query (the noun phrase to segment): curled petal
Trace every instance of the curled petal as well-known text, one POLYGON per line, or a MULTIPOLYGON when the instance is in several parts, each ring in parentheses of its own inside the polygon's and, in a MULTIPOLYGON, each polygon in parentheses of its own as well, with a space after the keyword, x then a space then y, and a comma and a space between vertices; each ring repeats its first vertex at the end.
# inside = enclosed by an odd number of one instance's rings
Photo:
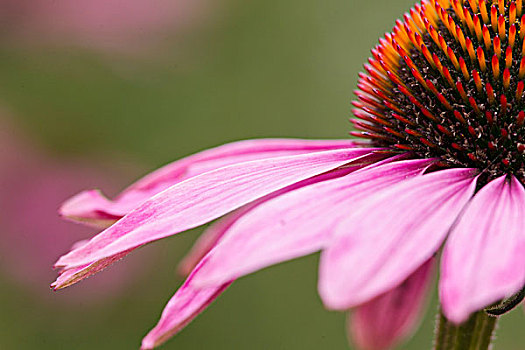
POLYGON ((510 180, 502 176, 483 187, 474 197, 459 220, 446 243, 442 259, 440 286, 440 297, 445 315, 450 320, 457 323, 465 321, 470 314, 499 300, 517 293, 525 284, 525 191, 521 183, 513 176, 510 180))
POLYGON ((431 258, 399 285, 393 289, 359 306, 349 315, 348 322, 350 336, 361 350, 383 350, 390 349, 398 343, 412 334, 420 320, 426 303, 428 291, 432 283, 436 264, 435 259, 431 258))
POLYGON ((373 165, 342 177, 313 184, 281 195, 260 205, 249 212, 232 225, 218 244, 211 252, 202 268, 196 283, 204 286, 219 284, 273 264, 315 252, 324 247, 331 238, 330 233, 339 221, 347 217, 348 213, 354 210, 353 203, 359 198, 369 195, 380 189, 421 173, 435 160, 425 159, 393 162, 378 166, 373 165))
POLYGON ((347 309, 365 302, 393 288, 404 280, 436 252, 444 240, 450 228, 474 192, 476 181, 474 169, 450 169, 437 171, 429 174, 407 180, 359 201, 360 209, 348 215, 347 219, 339 224, 335 232, 335 237, 328 248, 322 252, 320 264, 319 291, 326 306, 333 309, 347 309))
POLYGON ((72 268, 110 257, 125 251, 206 223, 266 195, 311 177, 336 169, 370 153, 373 149, 356 148, 321 152, 302 155, 266 159, 237 164, 211 171, 178 183, 147 201, 113 225, 90 240, 87 244, 61 257, 55 266, 72 268))
POLYGON ((71 220, 97 227, 107 227, 156 194, 179 182, 206 172, 237 163, 262 159, 355 147, 350 140, 312 140, 290 139, 257 139, 235 142, 207 150, 176 161, 153 172, 141 179, 126 189, 112 201, 107 198, 98 190, 92 190, 81 192, 64 203, 59 211, 61 215, 71 220))

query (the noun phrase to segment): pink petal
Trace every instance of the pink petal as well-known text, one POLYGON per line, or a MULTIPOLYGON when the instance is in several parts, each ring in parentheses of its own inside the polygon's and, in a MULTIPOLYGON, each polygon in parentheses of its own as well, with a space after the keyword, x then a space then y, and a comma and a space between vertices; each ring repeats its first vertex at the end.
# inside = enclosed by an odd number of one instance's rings
POLYGON ((404 339, 410 336, 420 322, 427 299, 427 293, 432 283, 435 270, 435 259, 431 258, 397 287, 357 307, 349 316, 349 333, 360 350, 382 350, 389 349, 404 339))
POLYGON ((434 254, 438 249, 458 215, 474 193, 476 181, 473 169, 451 169, 438 171, 422 176, 404 181, 359 202, 360 209, 352 213, 348 213, 348 218, 339 224, 335 233, 336 237, 321 255, 319 287, 320 294, 326 306, 333 309, 347 309, 367 301, 393 288, 405 279, 434 254))
POLYGON ((85 224, 94 227, 105 228, 110 226, 123 216, 118 214, 118 210, 110 210, 115 204, 108 199, 98 190, 88 190, 75 195, 64 203, 59 210, 59 214, 70 220, 85 224))
POLYGON ((216 286, 202 289, 198 289, 193 286, 193 279, 199 274, 199 266, 197 266, 184 283, 174 295, 166 306, 157 325, 146 335, 142 342, 141 350, 152 349, 164 342, 181 330, 218 297, 231 283, 231 282, 216 286))
POLYGON ((61 289, 65 288, 72 285, 101 271, 110 265, 128 255, 133 249, 130 249, 123 252, 114 255, 107 258, 102 259, 92 263, 86 264, 76 267, 70 268, 66 268, 61 270, 59 276, 56 281, 51 284, 51 286, 55 291, 61 289))
POLYGON ((378 166, 371 166, 339 178, 316 183, 281 195, 260 205, 249 212, 232 225, 218 244, 208 256, 195 283, 205 285, 217 285, 274 264, 318 251, 328 243, 333 227, 355 209, 353 204, 357 199, 412 176, 422 173, 426 167, 434 161, 426 159, 393 162, 378 166))
POLYGON ((235 211, 220 219, 204 231, 197 240, 191 249, 179 264, 178 271, 183 276, 188 276, 201 260, 216 244, 224 234, 232 225, 236 221, 249 210, 244 207, 235 211))
POLYGON ((373 149, 356 148, 321 152, 302 155, 273 158, 237 164, 211 171, 178 183, 147 201, 110 227, 93 238, 84 246, 61 257, 55 266, 76 267, 93 262, 206 223, 261 197, 295 183, 342 166, 360 157, 370 153, 373 149))
POLYGON ((206 172, 237 163, 261 159, 302 154, 330 150, 349 148, 356 146, 349 140, 312 140, 290 139, 259 139, 234 142, 198 153, 169 164, 149 174, 126 189, 113 201, 106 198, 101 192, 96 190, 84 191, 64 203, 60 209, 61 214, 69 219, 98 227, 107 227, 154 195, 181 181, 206 172))
POLYGON ((517 292, 525 285, 525 190, 519 181, 514 177, 509 180, 502 176, 483 187, 473 198, 447 240, 442 259, 440 286, 440 297, 445 315, 452 321, 459 323, 466 320, 470 314, 503 298, 508 297, 517 292))

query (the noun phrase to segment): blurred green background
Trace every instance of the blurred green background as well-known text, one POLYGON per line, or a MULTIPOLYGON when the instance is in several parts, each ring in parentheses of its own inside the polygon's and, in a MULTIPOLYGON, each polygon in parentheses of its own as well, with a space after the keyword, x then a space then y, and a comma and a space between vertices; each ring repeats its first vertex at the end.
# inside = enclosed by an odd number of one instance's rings
MULTIPOLYGON (((352 0, 302 0, 266 1, 212 0, 199 2, 203 7, 183 28, 156 30, 132 50, 87 44, 81 40, 50 40, 50 35, 39 37, 42 27, 31 28, 31 20, 25 21, 23 34, 17 27, 20 16, 31 19, 27 8, 19 9, 12 1, 2 1, 0 35, 0 119, 2 156, 0 238, 0 349, 135 349, 143 336, 156 322, 163 307, 182 281, 175 271, 178 262, 201 231, 197 229, 146 247, 102 273, 64 291, 53 294, 48 287, 55 274, 50 268, 56 258, 76 241, 97 232, 57 221, 55 210, 65 198, 85 188, 100 186, 111 195, 138 177, 173 159, 229 141, 257 137, 347 138, 352 95, 362 65, 379 38, 414 3, 409 0, 356 1, 352 0), (49 193, 39 189, 51 183, 49 193)), ((348 349, 345 331, 345 314, 325 311, 316 292, 317 254, 273 267, 239 280, 210 308, 162 348, 173 349, 348 349)), ((502 319, 495 349, 525 349, 525 316, 520 309, 502 319)), ((419 332, 403 349, 430 349, 432 341, 435 300, 419 332)))

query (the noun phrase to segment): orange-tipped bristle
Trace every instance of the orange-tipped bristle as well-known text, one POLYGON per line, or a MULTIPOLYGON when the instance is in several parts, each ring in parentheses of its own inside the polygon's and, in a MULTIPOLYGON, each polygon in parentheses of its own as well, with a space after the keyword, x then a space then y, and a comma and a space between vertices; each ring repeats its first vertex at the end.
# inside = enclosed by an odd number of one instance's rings
POLYGON ((488 27, 485 25, 483 25, 482 33, 483 39, 483 41, 487 50, 491 48, 491 38, 488 27))
POLYGON ((505 0, 498 0, 499 13, 501 14, 505 14, 505 4, 504 6, 505 0))
POLYGON ((501 41, 499 37, 497 36, 496 36, 493 43, 494 45, 494 49, 493 47, 494 52, 498 57, 498 59, 501 55, 501 41))
POLYGON ((460 112, 456 110, 454 110, 454 114, 455 118, 463 124, 466 124, 466 121, 460 112))
POLYGON ((436 94, 436 97, 439 93, 435 86, 430 79, 427 79, 426 82, 427 89, 434 93, 435 96, 436 94))
POLYGON ((401 133, 389 127, 385 127, 384 130, 393 135, 397 137, 398 138, 405 138, 403 137, 406 136, 401 133))
POLYGON ((503 73, 503 85, 505 90, 508 90, 510 85, 510 70, 507 68, 506 68, 503 73))
POLYGON ((411 71, 414 77, 420 82, 422 86, 426 88, 426 83, 420 72, 415 68, 412 68, 411 71))
POLYGON ((475 15, 473 19, 474 28, 475 30, 476 36, 479 42, 481 42, 483 38, 482 37, 482 33, 481 20, 480 20, 478 15, 475 15))
POLYGON ((515 41, 516 35, 516 24, 514 23, 510 26, 509 31, 509 44, 511 48, 514 48, 515 41))
POLYGON ((486 111, 485 113, 485 117, 486 117, 488 123, 491 124, 492 124, 494 120, 493 117, 492 113, 490 111, 486 111))
POLYGON ((525 57, 523 57, 520 62, 520 65, 518 75, 519 79, 523 79, 525 76, 525 57))
POLYGON ((388 101, 383 101, 384 105, 388 108, 400 114, 404 114, 405 113, 398 108, 395 104, 388 101))
POLYGON ((489 23, 489 17, 486 8, 486 0, 480 0, 479 3, 480 12, 483 20, 485 24, 489 23))
POLYGON ((456 56, 453 51, 449 46, 447 49, 447 54, 450 60, 456 69, 457 70, 461 69, 460 68, 459 63, 456 56))
MULTIPOLYGON (((399 85, 398 87, 399 91, 410 98, 414 98, 414 97, 407 87, 403 85, 399 85)), ((418 101, 417 104, 419 103, 418 101)))
POLYGON ((421 46, 421 50, 425 58, 431 65, 431 66, 435 67, 435 63, 434 63, 432 55, 428 49, 423 43, 421 46))
POLYGON ((496 54, 492 58, 491 63, 493 75, 495 79, 498 79, 499 77, 500 72, 499 65, 499 60, 496 54))
POLYGON ((447 17, 448 21, 448 26, 449 30, 456 40, 458 39, 457 34, 455 29, 457 24, 455 23, 454 19, 450 16, 447 17))
POLYGON ((437 129, 444 134, 450 137, 451 136, 453 136, 452 132, 451 132, 446 128, 442 125, 437 125, 437 129))
POLYGON ((470 98, 469 96, 469 101, 470 105, 474 110, 477 114, 481 114, 481 111, 475 99, 471 96, 470 98))
POLYGON ((469 125, 468 130, 469 134, 475 137, 476 135, 477 137, 477 135, 476 131, 472 125, 469 125))
POLYGON ((410 11, 410 15, 413 20, 420 30, 425 29, 424 24, 417 9, 418 8, 411 8, 410 11))
POLYGON ((471 8, 473 13, 476 13, 478 9, 478 1, 476 0, 468 0, 470 7, 471 8))
POLYGON ((443 94, 439 93, 437 96, 439 101, 443 104, 443 106, 449 110, 451 110, 453 109, 449 101, 445 98, 443 94))
POLYGON ((447 45, 445 41, 445 40, 441 34, 438 34, 438 36, 439 44, 444 53, 447 53, 448 46, 447 45))
POLYGON ((437 122, 440 120, 434 116, 429 110, 424 107, 421 107, 421 112, 422 110, 423 115, 435 122, 437 122))
POLYGON ((382 100, 385 101, 385 100, 390 101, 392 101, 391 96, 392 98, 392 96, 390 92, 386 92, 378 88, 376 88, 374 87, 372 91, 376 95, 382 100))
POLYGON ((516 1, 517 15, 517 16, 521 16, 522 14, 522 0, 516 0, 515 3, 516 1))
POLYGON ((463 11, 465 20, 471 34, 474 35, 475 31, 475 29, 472 17, 469 10, 465 7, 464 6, 463 11))
POLYGON ((517 120, 517 125, 519 126, 523 126, 525 121, 525 111, 521 111, 518 113, 517 120))
POLYGON ((497 28, 498 22, 498 11, 496 6, 492 4, 490 13, 491 15, 491 24, 494 31, 495 31, 495 28, 497 28))
POLYGON ((397 85, 404 86, 406 85, 401 81, 401 80, 398 75, 393 72, 389 70, 387 70, 386 73, 388 78, 397 85))
POLYGON ((422 17, 428 19, 433 26, 437 26, 438 25, 437 18, 438 20, 437 15, 434 10, 430 6, 426 6, 427 3, 428 5, 428 1, 424 1, 421 5, 421 9, 420 13, 422 17))
POLYGON ((443 75, 451 87, 454 87, 455 84, 453 79, 447 67, 443 67, 443 75))
POLYGON ((482 72, 485 72, 486 70, 486 66, 485 55, 482 47, 478 47, 476 51, 479 67, 481 68, 482 72))
POLYGON ((505 41, 506 36, 506 32, 505 19, 504 15, 500 15, 498 19, 498 33, 502 41, 505 41))
POLYGON ((467 50, 470 58, 473 63, 476 59, 476 54, 474 49, 473 44, 470 38, 467 38, 466 41, 467 50))
POLYGON ((493 104, 496 102, 495 97, 494 91, 492 85, 489 83, 487 83, 486 86, 487 97, 490 103, 493 104))
POLYGON ((440 46, 439 40, 438 33, 435 28, 431 25, 429 24, 427 28, 428 32, 433 40, 436 44, 436 45, 440 46))
POLYGON ((407 127, 404 131, 408 134, 412 136, 419 137, 423 136, 422 135, 422 134, 412 129, 408 128, 407 127))
POLYGON ((506 68, 510 68, 512 66, 513 58, 512 53, 512 49, 509 45, 509 47, 507 47, 505 55, 505 64, 506 68))
POLYGON ((408 125, 416 125, 413 122, 406 118, 401 115, 400 115, 396 113, 392 113, 392 117, 408 125))
POLYGON ((437 55, 435 54, 433 54, 432 57, 434 64, 436 68, 442 75, 443 73, 443 66, 440 61, 437 55))
POLYGON ((452 2, 452 6, 454 10, 454 11, 464 25, 465 22, 465 19, 463 15, 462 1, 460 4, 460 1, 456 0, 453 0, 452 2))
POLYGON ((524 89, 525 89, 525 84, 523 81, 519 81, 517 85, 516 91, 516 95, 515 96, 518 102, 520 102, 522 98, 524 89))
POLYGON ((383 129, 373 125, 369 123, 363 122, 362 120, 356 119, 350 119, 350 122, 353 124, 356 129, 363 131, 370 131, 378 133, 380 133, 383 129))
POLYGON ((470 75, 467 68, 466 64, 463 58, 464 57, 460 57, 459 59, 459 63, 461 71, 466 80, 470 79, 470 75))
POLYGON ((459 151, 465 151, 465 149, 458 144, 453 142, 452 144, 451 142, 451 147, 459 151))
POLYGON ((483 87, 482 83, 481 78, 477 70, 474 69, 472 72, 473 79, 475 84, 478 91, 479 92, 481 92, 483 87))
POLYGON ((454 30, 455 26, 454 22, 445 10, 441 7, 439 7, 438 13, 443 23, 447 28, 449 32, 450 33, 454 35, 454 30))
POLYGON ((520 39, 523 40, 525 35, 525 15, 523 15, 520 20, 520 39))
POLYGON ((463 49, 463 50, 467 50, 466 44, 466 40, 464 35, 463 32, 459 26, 458 24, 456 27, 456 33, 458 40, 460 44, 463 49))
POLYGON ((429 147, 434 148, 438 148, 438 146, 430 141, 424 138, 420 138, 420 142, 424 144, 429 147))
POLYGON ((468 101, 468 97, 462 83, 459 81, 457 82, 456 83, 456 87, 461 96, 466 103, 468 101))
POLYGON ((511 2, 511 3, 509 6, 509 25, 514 23, 516 19, 516 4, 515 2, 511 2))

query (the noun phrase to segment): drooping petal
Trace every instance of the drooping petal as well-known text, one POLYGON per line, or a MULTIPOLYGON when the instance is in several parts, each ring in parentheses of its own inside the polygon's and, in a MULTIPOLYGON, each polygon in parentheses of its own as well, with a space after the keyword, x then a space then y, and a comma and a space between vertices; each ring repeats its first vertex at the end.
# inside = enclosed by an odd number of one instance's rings
POLYGON ((76 267, 93 262, 206 223, 259 198, 290 185, 342 166, 370 153, 373 149, 357 148, 318 152, 309 154, 265 159, 237 164, 211 171, 178 183, 147 201, 110 227, 93 238, 84 246, 61 257, 55 266, 76 267))
POLYGON ((379 166, 371 166, 336 179, 321 182, 286 193, 264 203, 249 212, 232 225, 219 243, 208 256, 195 283, 206 285, 215 285, 231 280, 273 264, 315 252, 323 248, 330 239, 330 232, 339 221, 347 217, 348 213, 356 209, 352 204, 358 199, 373 194, 375 191, 421 173, 435 160, 429 159, 392 162, 379 166))
POLYGON ((360 209, 352 213, 348 213, 348 218, 339 224, 335 232, 336 236, 328 248, 324 250, 321 256, 319 280, 319 292, 326 306, 333 309, 347 309, 367 301, 391 289, 405 279, 437 251, 458 215, 474 193, 476 181, 474 169, 450 169, 435 172, 408 180, 360 201, 360 209))
POLYGON ((393 289, 357 307, 348 317, 348 328, 351 337, 360 350, 383 350, 390 349, 398 343, 411 335, 420 321, 426 304, 428 292, 432 283, 436 264, 435 259, 431 258, 399 285, 393 289))
POLYGON ((110 200, 97 190, 92 190, 81 192, 64 203, 59 211, 63 216, 71 220, 98 227, 107 227, 154 195, 177 183, 194 176, 216 169, 237 163, 261 159, 302 154, 330 150, 349 148, 356 146, 349 140, 312 140, 290 139, 255 139, 235 142, 207 150, 176 161, 153 172, 141 179, 126 189, 114 200, 110 200))
POLYGON ((184 283, 169 301, 164 310, 158 323, 146 336, 142 342, 141 350, 152 349, 164 342, 181 330, 209 305, 231 284, 231 282, 206 288, 194 288, 192 280, 198 275, 200 266, 197 266, 184 283))
POLYGON ((510 180, 503 176, 490 182, 475 195, 451 233, 443 252, 440 283, 440 297, 445 315, 452 321, 459 323, 466 320, 470 314, 499 300, 512 295, 520 290, 525 284, 525 191, 521 183, 514 176, 510 180))

